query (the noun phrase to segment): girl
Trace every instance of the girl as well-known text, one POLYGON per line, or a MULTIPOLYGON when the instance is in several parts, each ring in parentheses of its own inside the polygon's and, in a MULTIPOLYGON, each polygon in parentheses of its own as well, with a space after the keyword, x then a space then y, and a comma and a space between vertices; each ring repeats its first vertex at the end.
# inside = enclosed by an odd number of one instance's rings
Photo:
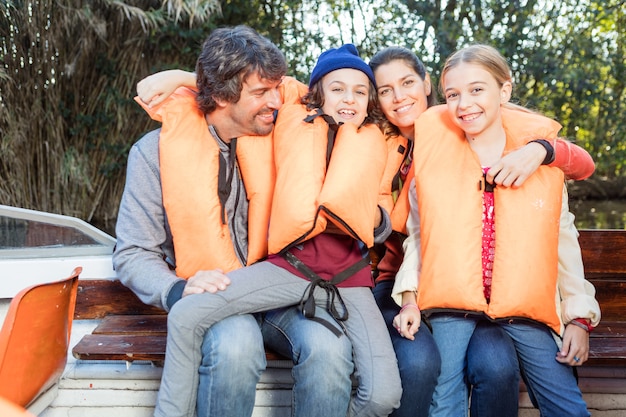
MULTIPOLYGON (((419 326, 421 309, 432 324, 434 338, 444 360, 430 410, 433 416, 465 416, 467 412, 467 390, 463 379, 468 343, 476 326, 487 319, 494 321, 512 338, 525 374, 531 396, 537 400, 543 415, 589 415, 570 366, 586 360, 585 331, 599 321, 599 310, 592 291, 586 291, 583 279, 565 281, 560 273, 559 289, 564 299, 571 295, 573 290, 583 294, 569 311, 562 316, 572 320, 565 333, 563 349, 553 359, 558 347, 552 335, 562 333, 557 289, 558 257, 564 259, 559 234, 559 218, 567 219, 567 197, 563 198, 563 177, 560 171, 545 167, 539 168, 515 191, 484 180, 491 167, 495 166, 505 153, 525 142, 527 136, 553 139, 560 128, 558 124, 538 115, 507 109, 512 87, 508 65, 495 49, 480 44, 460 50, 447 60, 440 83, 448 104, 426 111, 415 124, 416 151, 414 155, 416 203, 411 200, 411 216, 407 225, 410 237, 404 243, 405 259, 398 277, 393 291, 395 300, 403 307, 394 322, 402 336, 412 338, 419 326)), ((579 251, 569 253, 568 260, 583 269, 579 251)))
POLYGON ((193 415, 202 335, 215 323, 231 315, 263 311, 300 303, 305 316, 318 321, 317 309, 327 309, 336 320, 319 322, 340 337, 345 333, 352 342, 358 387, 347 414, 362 416, 385 416, 399 405, 401 386, 394 353, 382 318, 371 293, 372 281, 367 248, 387 238, 391 229, 387 211, 376 204, 382 199, 372 182, 382 182, 386 150, 384 137, 374 122, 376 116, 373 73, 359 56, 354 46, 349 44, 322 53, 312 73, 308 93, 303 99, 303 104, 284 105, 279 112, 273 134, 276 181, 269 230, 269 259, 232 272, 223 281, 225 289, 216 293, 193 294, 183 298, 174 305, 169 313, 167 351, 155 415, 162 416, 193 415))

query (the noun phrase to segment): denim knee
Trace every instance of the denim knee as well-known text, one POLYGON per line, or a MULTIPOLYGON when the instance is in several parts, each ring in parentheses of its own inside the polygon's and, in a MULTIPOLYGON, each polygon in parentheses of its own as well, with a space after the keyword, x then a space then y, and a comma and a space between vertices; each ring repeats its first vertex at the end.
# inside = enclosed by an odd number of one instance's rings
POLYGON ((493 387, 495 392, 503 387, 518 387, 520 378, 519 364, 515 347, 512 340, 498 324, 482 321, 477 324, 468 346, 467 355, 467 376, 470 384, 475 385, 483 384, 487 387, 493 387))
POLYGON ((249 367, 252 363, 254 368, 264 370, 266 361, 263 340, 259 325, 253 315, 240 315, 227 318, 215 324, 205 334, 202 346, 202 366, 213 366, 215 362, 228 363, 234 372, 239 365, 249 367))

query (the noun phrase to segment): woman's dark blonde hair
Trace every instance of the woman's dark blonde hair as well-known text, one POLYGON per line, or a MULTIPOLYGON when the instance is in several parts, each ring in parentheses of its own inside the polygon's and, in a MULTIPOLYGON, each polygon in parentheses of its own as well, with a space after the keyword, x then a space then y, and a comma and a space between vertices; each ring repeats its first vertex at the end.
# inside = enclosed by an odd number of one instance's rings
MULTIPOLYGON (((426 80, 427 72, 426 68, 422 61, 417 56, 417 55, 407 48, 398 46, 390 46, 376 53, 370 61, 369 65, 375 74, 378 68, 382 65, 388 64, 394 61, 402 61, 410 68, 424 81, 426 80)), ((386 136, 395 135, 401 135, 398 127, 394 125, 384 117, 380 126, 386 136)), ((435 88, 431 88, 431 92, 427 97, 427 108, 437 104, 435 88)))
MULTIPOLYGON (((444 89, 444 79, 447 72, 462 63, 474 64, 480 66, 492 75, 500 87, 506 82, 513 84, 510 67, 507 61, 496 49, 491 46, 483 44, 476 44, 462 48, 451 55, 446 61, 442 70, 439 85, 440 92, 445 96, 444 89)), ((508 102, 504 106, 520 110, 531 112, 530 110, 518 105, 508 102)))

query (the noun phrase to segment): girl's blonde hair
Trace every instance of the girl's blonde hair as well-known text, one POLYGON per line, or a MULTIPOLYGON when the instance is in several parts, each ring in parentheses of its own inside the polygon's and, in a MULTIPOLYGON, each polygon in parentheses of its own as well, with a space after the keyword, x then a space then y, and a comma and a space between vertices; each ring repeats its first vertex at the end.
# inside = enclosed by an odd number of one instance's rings
MULTIPOLYGON (((500 87, 506 82, 510 82, 513 85, 510 66, 506 60, 494 47, 483 44, 476 44, 462 48, 451 55, 446 61, 440 76, 439 85, 440 90, 444 95, 444 78, 447 72, 462 63, 476 64, 480 66, 492 75, 500 87)), ((533 112, 522 106, 507 102, 504 106, 529 112, 533 112)))

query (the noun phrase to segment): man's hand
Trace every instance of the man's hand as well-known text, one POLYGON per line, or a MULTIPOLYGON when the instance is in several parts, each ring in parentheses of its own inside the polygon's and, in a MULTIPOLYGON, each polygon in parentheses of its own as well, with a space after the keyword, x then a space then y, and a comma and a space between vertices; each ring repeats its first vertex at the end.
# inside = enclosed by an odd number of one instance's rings
POLYGON ((205 292, 214 293, 225 290, 231 282, 229 278, 225 275, 221 269, 216 269, 214 270, 206 270, 200 271, 188 279, 182 294, 182 297, 192 294, 197 294, 205 292))

